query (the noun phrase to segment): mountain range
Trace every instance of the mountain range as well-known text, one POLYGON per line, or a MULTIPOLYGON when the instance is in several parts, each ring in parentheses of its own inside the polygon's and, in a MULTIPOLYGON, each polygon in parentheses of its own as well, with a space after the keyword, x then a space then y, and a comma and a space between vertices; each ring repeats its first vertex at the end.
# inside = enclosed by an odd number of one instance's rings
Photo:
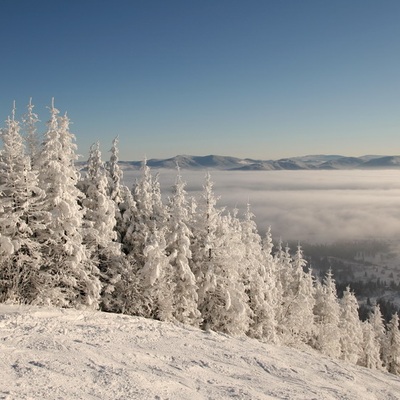
MULTIPOLYGON (((400 169, 400 156, 367 155, 359 157, 350 157, 339 155, 311 155, 299 157, 285 158, 274 160, 259 160, 247 158, 239 158, 227 156, 212 155, 202 156, 178 155, 174 157, 165 159, 151 159, 147 160, 147 165, 152 168, 157 169, 175 169, 178 164, 181 169, 189 169, 194 170, 207 169, 247 171, 290 170, 333 170, 356 169, 400 169)), ((139 169, 143 161, 120 161, 120 164, 123 169, 139 169)))

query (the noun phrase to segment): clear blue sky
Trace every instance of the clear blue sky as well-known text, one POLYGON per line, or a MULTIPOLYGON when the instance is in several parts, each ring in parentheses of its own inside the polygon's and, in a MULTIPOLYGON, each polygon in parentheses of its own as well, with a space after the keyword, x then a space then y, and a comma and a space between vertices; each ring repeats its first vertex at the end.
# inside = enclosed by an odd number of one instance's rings
POLYGON ((120 135, 121 159, 161 158, 182 154, 204 155, 215 154, 266 159, 318 153, 352 155, 375 154, 400 154, 400 0, 158 0, 0 0, 0 117, 3 122, 10 113, 13 99, 17 101, 17 115, 23 114, 30 96, 42 121, 49 119, 47 107, 54 95, 57 109, 68 113, 73 122, 72 130, 76 135, 80 153, 85 154, 91 143, 99 140, 106 158, 113 136, 120 135))

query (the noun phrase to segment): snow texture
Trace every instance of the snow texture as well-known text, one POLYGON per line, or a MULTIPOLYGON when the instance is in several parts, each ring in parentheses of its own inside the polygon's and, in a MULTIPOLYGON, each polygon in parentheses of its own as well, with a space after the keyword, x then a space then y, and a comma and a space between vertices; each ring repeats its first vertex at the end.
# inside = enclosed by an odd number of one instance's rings
POLYGON ((66 309, 13 306, 0 304, 0 399, 14 400, 43 399, 192 399, 302 399, 391 400, 400 399, 400 379, 394 375, 358 367, 341 361, 335 361, 312 350, 302 351, 264 344, 250 338, 232 338, 226 335, 152 320, 118 314, 109 314, 96 311, 81 311, 66 309))

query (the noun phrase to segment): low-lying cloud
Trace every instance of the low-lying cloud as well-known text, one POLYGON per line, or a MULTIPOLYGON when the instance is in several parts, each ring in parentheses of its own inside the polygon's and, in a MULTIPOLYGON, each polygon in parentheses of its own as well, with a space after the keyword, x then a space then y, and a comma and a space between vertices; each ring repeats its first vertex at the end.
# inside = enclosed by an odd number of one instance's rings
MULTIPOLYGON (((259 231, 264 232, 270 225, 275 239, 280 237, 285 241, 316 242, 320 243, 341 240, 394 237, 400 234, 400 171, 392 170, 371 171, 349 170, 345 171, 263 171, 251 172, 211 171, 216 196, 220 196, 219 205, 226 206, 230 209, 237 208, 243 213, 248 201, 256 218, 259 231)), ((183 178, 187 183, 186 191, 195 196, 201 192, 204 181, 205 172, 182 171, 183 178)), ((176 176, 176 171, 160 170, 160 181, 164 195, 169 193, 176 176)), ((131 171, 125 173, 125 181, 129 186, 140 173, 131 171)))

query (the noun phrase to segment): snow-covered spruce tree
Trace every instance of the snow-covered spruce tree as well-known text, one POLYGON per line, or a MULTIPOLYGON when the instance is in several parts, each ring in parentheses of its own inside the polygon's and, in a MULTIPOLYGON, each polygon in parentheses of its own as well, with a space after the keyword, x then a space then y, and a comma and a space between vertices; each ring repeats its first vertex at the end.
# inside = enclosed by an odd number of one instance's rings
POLYGON ((135 270, 138 271, 145 265, 144 253, 144 249, 146 241, 155 226, 154 222, 153 207, 153 178, 150 169, 147 165, 146 159, 142 165, 142 175, 138 181, 134 184, 132 191, 133 196, 131 205, 135 208, 131 215, 128 226, 126 228, 122 242, 124 250, 131 260, 131 263, 135 265, 135 270))
POLYGON ((341 312, 339 325, 340 333, 341 354, 340 358, 356 365, 361 355, 362 351, 363 333, 360 319, 359 318, 358 310, 359 306, 355 295, 351 292, 349 287, 347 287, 343 294, 343 298, 340 300, 341 312))
POLYGON ((0 261, 0 301, 12 301, 26 303, 30 303, 34 301, 40 288, 39 276, 38 272, 42 262, 41 247, 36 238, 43 227, 47 215, 41 209, 44 192, 39 188, 37 175, 32 171, 29 157, 25 155, 23 140, 20 134, 20 125, 15 119, 15 103, 11 117, 6 122, 6 126, 1 133, 3 148, 0 158, 0 182, 1 186, 0 209, 0 227, 2 254, 0 261))
POLYGON ((299 245, 292 261, 292 279, 283 302, 282 325, 283 323, 282 331, 283 335, 282 340, 286 344, 295 346, 301 343, 309 344, 315 331, 313 311, 315 304, 313 278, 310 270, 307 274, 304 270, 307 264, 303 256, 301 246, 299 245))
POLYGON ((385 350, 384 349, 385 354, 384 358, 386 363, 387 370, 391 373, 398 375, 400 375, 400 336, 399 321, 399 317, 397 313, 394 313, 387 327, 386 341, 385 350))
POLYGON ((323 283, 323 285, 317 283, 316 292, 316 301, 314 309, 314 313, 316 320, 316 337, 313 346, 324 354, 334 358, 339 358, 341 354, 339 321, 340 319, 340 307, 337 296, 335 283, 331 271, 328 271, 323 283))
POLYGON ((266 273, 265 282, 266 288, 265 293, 266 297, 264 301, 271 306, 270 312, 265 315, 265 322, 263 328, 263 341, 270 343, 278 343, 279 341, 277 334, 277 310, 280 306, 282 301, 282 288, 277 276, 277 265, 272 253, 273 247, 271 229, 269 226, 268 228, 262 242, 263 261, 266 273))
POLYGON ((219 331, 233 335, 243 335, 249 330, 250 316, 251 312, 248 305, 248 300, 242 278, 243 274, 241 262, 243 255, 243 245, 241 241, 241 230, 240 223, 234 215, 221 216, 221 210, 216 208, 217 200, 213 192, 213 185, 209 172, 206 176, 204 188, 198 207, 192 247, 193 258, 192 263, 192 269, 196 276, 199 288, 199 309, 202 315, 204 328, 219 331))
MULTIPOLYGON (((154 248, 162 248, 165 256, 165 230, 166 212, 162 204, 159 186, 157 179, 152 176, 145 160, 142 166, 142 176, 135 184, 133 188, 133 197, 129 199, 131 208, 128 207, 123 214, 126 231, 121 235, 123 248, 130 266, 129 286, 124 289, 127 294, 126 298, 131 300, 125 304, 125 308, 129 313, 139 315, 146 317, 155 317, 159 319, 170 319, 167 309, 163 310, 159 307, 155 296, 151 295, 150 298, 148 293, 158 291, 158 288, 147 289, 143 291, 143 284, 146 280, 145 276, 149 270, 148 266, 153 264, 154 255, 160 256, 160 253, 154 253, 154 248), (150 250, 145 249, 150 245, 150 250)), ((168 275, 168 266, 163 262, 164 270, 163 277, 168 275)), ((161 279, 156 281, 159 287, 161 279)))
POLYGON ((121 189, 122 184, 121 183, 122 178, 123 174, 121 169, 118 163, 119 159, 118 156, 119 152, 118 145, 118 136, 113 139, 111 150, 110 149, 111 155, 109 161, 105 165, 106 170, 107 170, 109 178, 109 195, 112 200, 118 205, 122 202, 121 189))
POLYGON ((89 250, 83 243, 83 211, 77 201, 82 199, 83 195, 76 187, 79 179, 79 175, 74 163, 76 159, 74 137, 69 130, 69 119, 66 115, 61 117, 53 102, 50 111, 51 115, 45 135, 44 144, 39 161, 40 173, 39 178, 41 187, 45 190, 46 194, 44 209, 51 214, 51 218, 45 229, 41 234, 40 239, 44 249, 44 258, 41 270, 41 276, 45 285, 38 298, 38 303, 48 303, 65 307, 87 307, 98 308, 101 286, 98 276, 99 270, 91 259, 89 250))
POLYGON ((138 291, 140 291, 141 296, 137 298, 137 309, 136 314, 140 315, 144 317, 158 319, 164 321, 175 321, 174 312, 174 303, 175 283, 173 279, 173 272, 166 253, 166 245, 164 229, 159 231, 156 226, 155 222, 153 222, 153 228, 146 238, 143 252, 144 264, 142 268, 137 272, 139 286, 138 291))
POLYGON ((287 331, 285 323, 287 311, 292 301, 293 294, 292 293, 292 283, 294 278, 292 268, 292 259, 290 253, 290 249, 287 244, 284 249, 282 241, 280 238, 274 257, 274 262, 276 266, 276 282, 278 290, 279 301, 276 308, 275 312, 277 323, 277 334, 280 341, 285 342, 285 337, 288 337, 287 331))
POLYGON ((104 165, 108 176, 108 193, 110 198, 115 204, 115 211, 116 225, 115 229, 117 234, 117 239, 119 243, 124 243, 126 233, 131 225, 132 219, 136 212, 136 207, 131 190, 129 188, 122 184, 123 173, 118 163, 119 161, 118 155, 119 151, 118 146, 118 137, 115 137, 112 143, 111 154, 109 161, 104 165))
POLYGON ((81 181, 79 186, 85 195, 82 204, 85 210, 85 214, 84 219, 85 223, 84 238, 84 243, 91 252, 91 258, 99 268, 102 287, 101 300, 101 308, 106 311, 119 311, 118 293, 114 293, 116 283, 120 280, 124 265, 120 248, 120 244, 116 242, 117 238, 115 213, 116 203, 109 196, 109 192, 107 175, 102 162, 99 143, 91 145, 87 167, 87 173, 84 179, 81 181))
POLYGON ((373 309, 368 318, 368 320, 373 330, 376 343, 378 347, 381 361, 379 367, 380 368, 382 367, 385 360, 384 353, 385 344, 386 340, 386 330, 383 317, 380 308, 379 304, 376 304, 373 309))
POLYGON ((32 103, 32 99, 31 97, 29 103, 27 106, 27 113, 23 117, 23 122, 25 129, 26 133, 26 137, 27 153, 30 157, 32 169, 36 169, 37 163, 38 158, 40 153, 40 139, 38 134, 36 125, 39 120, 37 114, 33 112, 34 105, 32 103))
POLYGON ((197 307, 198 300, 196 279, 190 268, 189 261, 192 256, 190 248, 190 241, 192 234, 189 228, 190 221, 189 208, 186 196, 185 185, 183 181, 178 167, 178 172, 172 195, 169 201, 168 208, 169 219, 167 223, 168 228, 167 239, 167 252, 172 269, 173 289, 173 315, 176 320, 184 324, 199 325, 201 317, 197 307))
POLYGON ((369 320, 365 320, 367 321, 362 322, 362 327, 363 335, 361 355, 357 364, 371 369, 382 369, 382 361, 380 357, 380 347, 379 343, 376 339, 374 329, 369 320))
POLYGON ((272 281, 273 277, 268 272, 266 259, 267 255, 263 252, 262 241, 260 236, 257 231, 257 227, 254 221, 254 215, 250 209, 249 203, 241 225, 242 242, 244 246, 243 251, 243 277, 246 291, 249 301, 249 305, 251 312, 251 320, 248 335, 251 337, 271 342, 275 341, 275 331, 276 327, 275 314, 271 298, 268 293, 274 285, 272 281))

